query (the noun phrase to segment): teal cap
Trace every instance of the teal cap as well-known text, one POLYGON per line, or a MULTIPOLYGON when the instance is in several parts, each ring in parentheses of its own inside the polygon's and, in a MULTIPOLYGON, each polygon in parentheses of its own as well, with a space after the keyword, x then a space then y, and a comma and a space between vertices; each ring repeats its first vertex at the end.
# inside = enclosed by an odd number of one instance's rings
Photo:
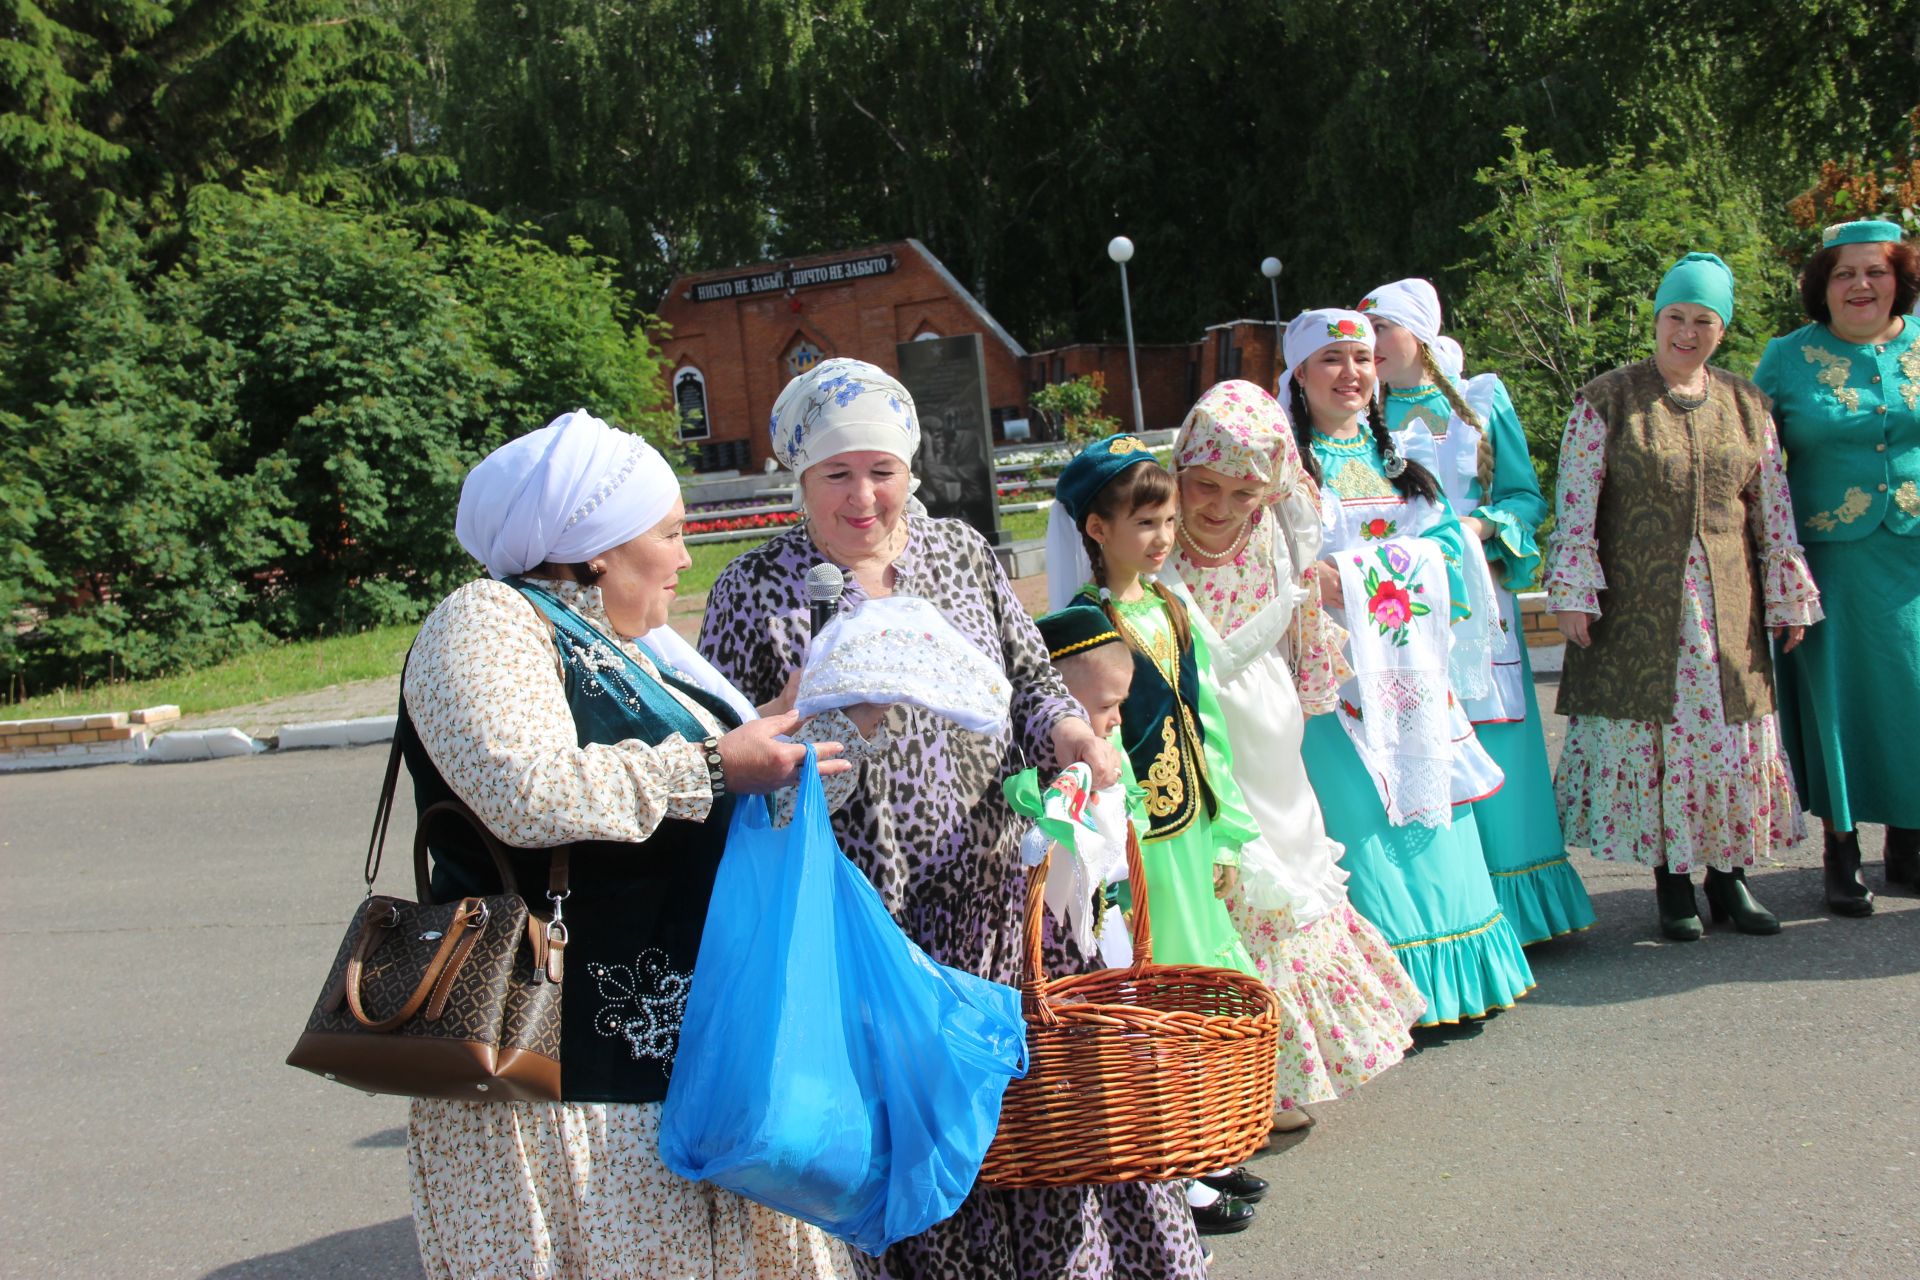
POLYGON ((1694 303, 1715 311, 1726 325, 1731 325, 1734 309, 1734 278, 1731 269, 1716 254, 1695 252, 1684 255, 1664 276, 1655 297, 1654 304, 1656 313, 1673 303, 1694 303))
POLYGON ((1888 242, 1897 243, 1902 239, 1902 231, 1899 225, 1890 221, 1874 219, 1865 219, 1834 224, 1824 229, 1822 239, 1823 248, 1851 244, 1888 242))
POLYGON ((1077 526, 1083 526, 1087 512, 1098 493, 1120 473, 1137 463, 1154 461, 1153 454, 1147 445, 1137 437, 1123 434, 1106 438, 1089 445, 1070 461, 1057 478, 1054 496, 1056 501, 1062 504, 1077 526))

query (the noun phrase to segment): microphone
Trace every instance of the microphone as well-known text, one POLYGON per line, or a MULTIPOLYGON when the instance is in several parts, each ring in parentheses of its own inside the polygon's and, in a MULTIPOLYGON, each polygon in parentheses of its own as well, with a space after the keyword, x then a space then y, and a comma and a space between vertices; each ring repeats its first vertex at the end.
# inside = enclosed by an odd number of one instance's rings
POLYGON ((811 567, 805 575, 804 587, 810 614, 810 635, 817 635, 836 614, 838 603, 845 589, 844 573, 834 564, 822 562, 811 567))

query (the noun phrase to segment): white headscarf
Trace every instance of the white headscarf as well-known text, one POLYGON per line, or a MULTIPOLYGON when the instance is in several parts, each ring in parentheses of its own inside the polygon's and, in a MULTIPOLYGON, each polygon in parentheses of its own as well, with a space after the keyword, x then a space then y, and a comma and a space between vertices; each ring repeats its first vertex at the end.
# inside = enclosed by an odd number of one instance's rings
POLYGON ((1426 279, 1409 278, 1383 285, 1368 294, 1359 307, 1360 312, 1389 320, 1413 332, 1422 343, 1431 345, 1439 335, 1443 324, 1443 313, 1436 290, 1426 279))
POLYGON ((1359 312, 1342 309, 1328 308, 1304 311, 1289 322, 1284 333, 1282 346, 1287 369, 1280 383, 1277 399, 1282 406, 1289 405, 1294 370, 1321 349, 1339 342, 1359 342, 1371 353, 1375 343, 1374 326, 1359 312))
POLYGON ((455 529, 461 545, 497 579, 525 572, 544 562, 578 563, 629 541, 663 520, 679 497, 678 481, 663 456, 640 437, 613 427, 579 409, 494 450, 471 471, 462 486, 455 529))
MULTIPOLYGON (((472 470, 463 484, 456 522, 458 541, 497 579, 523 573, 545 562, 577 564, 627 542, 662 522, 679 498, 679 483, 664 457, 642 438, 614 428, 580 409, 498 448, 472 470)), ((665 624, 639 639, 655 660, 728 702, 744 721, 756 718, 754 707, 684 639, 665 624)))
POLYGON ((1464 367, 1464 351, 1460 344, 1451 337, 1443 335, 1437 338, 1429 345, 1437 368, 1447 377, 1456 381, 1462 379, 1464 367))
POLYGON ((774 456, 797 476, 815 464, 842 453, 869 450, 891 454, 911 466, 921 438, 915 405, 905 386, 876 366, 858 360, 841 357, 822 361, 789 382, 776 401, 769 425, 774 456))

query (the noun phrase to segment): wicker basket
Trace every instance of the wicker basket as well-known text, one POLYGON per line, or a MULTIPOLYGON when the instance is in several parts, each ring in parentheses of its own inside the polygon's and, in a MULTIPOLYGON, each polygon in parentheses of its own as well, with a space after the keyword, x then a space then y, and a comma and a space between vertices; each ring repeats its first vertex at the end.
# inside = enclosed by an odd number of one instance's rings
POLYGON ((1258 979, 1224 968, 1153 964, 1147 893, 1137 840, 1129 833, 1128 858, 1133 907, 1133 966, 1047 979, 1041 967, 1046 863, 1031 871, 1027 901, 1024 1005, 1030 1064, 1027 1076, 1011 1083, 1004 1096, 999 1127, 979 1174, 982 1185, 1006 1188, 1154 1181, 1209 1174, 1242 1162, 1268 1139, 1275 1100, 1279 1006, 1274 994, 1258 979))

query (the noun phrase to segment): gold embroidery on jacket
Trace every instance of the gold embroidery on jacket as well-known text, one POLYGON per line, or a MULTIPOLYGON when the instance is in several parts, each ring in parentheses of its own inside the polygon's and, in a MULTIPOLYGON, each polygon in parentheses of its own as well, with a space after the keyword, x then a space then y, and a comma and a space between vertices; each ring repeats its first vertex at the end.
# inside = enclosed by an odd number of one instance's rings
POLYGON ((1804 358, 1810 363, 1821 365, 1821 370, 1816 376, 1817 381, 1832 390, 1836 398, 1850 411, 1858 411, 1860 404, 1859 390, 1846 386, 1850 376, 1851 360, 1817 346, 1808 345, 1802 348, 1804 358))
POLYGON ((1850 524, 1864 516, 1872 506, 1870 496, 1860 487, 1850 487, 1845 493, 1842 504, 1832 511, 1815 513, 1804 521, 1809 528, 1823 532, 1831 532, 1842 524, 1850 524))
POLYGON ((1179 812, 1185 801, 1184 783, 1181 777, 1181 754, 1174 719, 1169 715, 1164 721, 1161 736, 1163 747, 1152 763, 1143 784, 1148 794, 1146 806, 1151 817, 1167 817, 1179 812))
POLYGON ((1899 389, 1909 411, 1920 409, 1920 344, 1911 347, 1899 357, 1899 366, 1905 376, 1899 389))
POLYGON ((1910 516, 1920 517, 1920 487, 1913 479, 1902 483, 1894 492, 1893 499, 1901 511, 1910 516))

